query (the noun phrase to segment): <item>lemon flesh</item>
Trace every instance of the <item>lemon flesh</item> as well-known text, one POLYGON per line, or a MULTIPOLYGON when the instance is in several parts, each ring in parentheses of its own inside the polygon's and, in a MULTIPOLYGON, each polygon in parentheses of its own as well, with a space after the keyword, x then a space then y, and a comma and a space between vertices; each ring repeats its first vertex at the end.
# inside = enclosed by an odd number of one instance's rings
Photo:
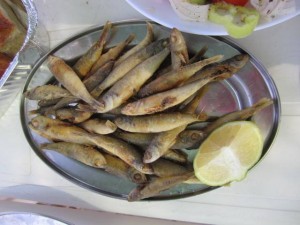
POLYGON ((193 165, 194 167, 195 175, 202 183, 212 186, 221 186, 229 183, 233 181, 239 181, 246 177, 247 172, 261 157, 263 146, 263 139, 259 129, 253 122, 245 121, 238 121, 236 122, 230 122, 220 127, 210 134, 200 147, 194 159, 193 165))

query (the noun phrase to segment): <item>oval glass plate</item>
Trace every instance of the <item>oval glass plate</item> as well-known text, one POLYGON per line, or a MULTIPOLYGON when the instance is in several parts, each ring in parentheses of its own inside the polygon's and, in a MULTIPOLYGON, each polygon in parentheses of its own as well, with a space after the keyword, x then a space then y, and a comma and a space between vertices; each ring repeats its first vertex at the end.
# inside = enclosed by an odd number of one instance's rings
MULTIPOLYGON (((195 34, 208 35, 217 35, 219 36, 224 35, 228 35, 227 31, 223 26, 213 23, 209 21, 204 22, 200 22, 183 20, 175 13, 170 4, 169 0, 126 0, 132 7, 145 16, 150 19, 160 24, 169 28, 175 27, 180 30, 186 32, 195 34)), ((269 21, 263 21, 261 20, 255 29, 255 31, 267 28, 283 22, 292 18, 300 14, 300 6, 299 1, 295 0, 296 7, 295 11, 289 14, 283 16, 279 16, 269 21)))
MULTIPOLYGON (((267 97, 274 100, 274 104, 256 114, 253 118, 263 132, 265 139, 264 148, 262 158, 266 153, 274 140, 278 127, 280 112, 280 106, 278 93, 274 83, 270 76, 264 68, 254 57, 250 55, 250 60, 244 68, 237 74, 225 81, 212 83, 200 106, 203 111, 213 116, 218 116, 250 106, 262 98, 267 97)), ((29 113, 38 107, 36 102, 22 98, 20 109, 22 126, 27 139, 35 153, 49 166, 60 174, 76 184, 105 195, 125 199, 130 191, 135 187, 135 184, 106 173, 99 169, 92 168, 48 150, 43 154, 39 149, 40 144, 48 141, 31 131, 27 125, 33 116, 29 113)), ((37 62, 32 71, 24 88, 24 92, 34 87, 47 83, 53 78, 46 64, 47 55, 53 54, 62 58, 68 62, 72 62, 86 51, 98 37, 103 27, 96 27, 71 38, 67 40, 52 50, 37 62)), ((204 46, 208 46, 207 57, 222 53, 226 59, 240 53, 246 52, 233 43, 225 39, 218 37, 201 36, 183 33, 189 47, 191 53, 196 52, 204 46)), ((143 39, 146 33, 146 25, 145 21, 133 21, 129 22, 114 23, 115 32, 109 43, 108 48, 123 40, 131 33, 136 33, 136 38, 132 44, 133 46, 143 39)), ((151 200, 174 199, 198 194, 206 192, 215 188, 200 184, 181 184, 173 188, 163 192, 158 196, 151 198, 151 200)), ((155 34, 158 39, 168 37, 171 30, 153 22, 155 34)), ((196 151, 196 150, 186 151, 191 161, 196 151)))

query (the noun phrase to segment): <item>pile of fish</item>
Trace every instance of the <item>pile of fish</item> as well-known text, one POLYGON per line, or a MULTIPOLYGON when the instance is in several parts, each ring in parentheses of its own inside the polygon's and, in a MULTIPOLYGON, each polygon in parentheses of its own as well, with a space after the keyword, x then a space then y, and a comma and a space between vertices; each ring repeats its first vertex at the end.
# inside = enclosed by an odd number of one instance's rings
POLYGON ((272 103, 271 99, 262 99, 251 107, 216 118, 201 130, 191 129, 188 125, 207 121, 211 116, 199 112, 199 103, 205 94, 208 83, 215 82, 228 78, 237 73, 249 61, 249 56, 243 53, 222 61, 223 55, 218 55, 208 58, 204 57, 207 48, 200 49, 198 53, 190 57, 183 34, 175 28, 171 30, 169 38, 156 40, 152 25, 147 22, 147 32, 143 40, 132 48, 128 47, 134 38, 134 34, 129 35, 127 39, 109 49, 105 48, 113 24, 106 22, 99 39, 90 48, 74 65, 67 64, 64 60, 53 55, 49 56, 47 63, 50 70, 57 81, 56 85, 45 85, 36 87, 23 93, 27 99, 38 101, 38 108, 30 113, 34 115, 29 124, 31 130, 48 139, 50 143, 45 143, 40 146, 41 150, 52 150, 79 161, 89 166, 102 169, 107 172, 131 181, 137 184, 136 188, 129 193, 127 201, 134 201, 158 195, 162 191, 183 183, 195 183, 199 182, 194 175, 192 164, 183 150, 198 148, 202 141, 214 130, 225 123, 231 121, 248 119, 254 114, 272 103))

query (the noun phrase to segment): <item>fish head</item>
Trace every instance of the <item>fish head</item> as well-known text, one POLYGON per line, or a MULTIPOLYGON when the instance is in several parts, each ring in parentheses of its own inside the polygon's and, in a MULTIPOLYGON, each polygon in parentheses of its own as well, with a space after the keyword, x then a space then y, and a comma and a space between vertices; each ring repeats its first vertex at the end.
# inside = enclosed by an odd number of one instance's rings
POLYGON ((249 60, 249 55, 247 54, 240 54, 236 55, 228 60, 228 64, 233 67, 237 69, 241 69, 249 60))
POLYGON ((50 119, 44 116, 39 115, 35 117, 29 122, 30 127, 35 129, 36 130, 43 130, 49 126, 49 121, 50 119))

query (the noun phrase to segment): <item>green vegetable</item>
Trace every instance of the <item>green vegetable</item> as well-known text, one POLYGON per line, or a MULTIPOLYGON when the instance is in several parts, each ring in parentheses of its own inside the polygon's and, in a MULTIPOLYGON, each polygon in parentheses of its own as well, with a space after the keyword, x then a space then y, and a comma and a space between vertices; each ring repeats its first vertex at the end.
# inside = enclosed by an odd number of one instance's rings
POLYGON ((209 10, 208 19, 212 22, 219 24, 224 25, 229 35, 235 38, 243 38, 251 34, 258 23, 259 19, 259 14, 256 10, 240 6, 236 6, 221 2, 217 3, 211 5, 209 10))
POLYGON ((205 0, 187 0, 192 4, 203 5, 207 3, 207 1, 205 0))

